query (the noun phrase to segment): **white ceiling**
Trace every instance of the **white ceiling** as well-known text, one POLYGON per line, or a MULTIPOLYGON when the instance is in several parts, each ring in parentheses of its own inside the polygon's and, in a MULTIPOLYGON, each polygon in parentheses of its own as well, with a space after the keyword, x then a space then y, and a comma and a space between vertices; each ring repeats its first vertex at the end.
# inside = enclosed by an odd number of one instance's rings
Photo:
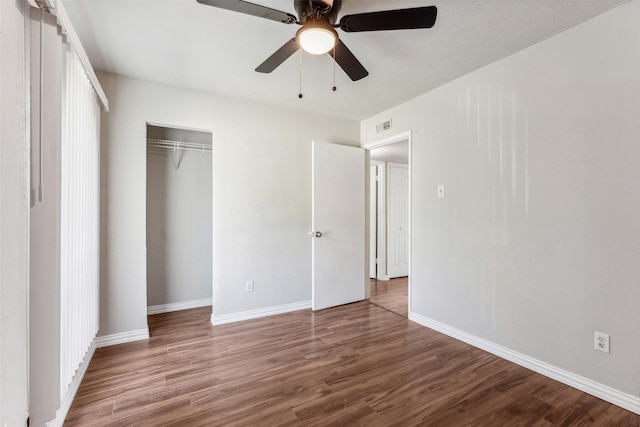
MULTIPOLYGON (((259 74, 253 70, 278 48, 295 35, 298 27, 202 5, 193 0, 65 0, 64 5, 95 69, 191 89, 262 101, 267 103, 357 120, 363 119, 413 98, 456 78, 527 47, 621 4, 627 0, 440 0, 343 0, 341 15, 431 5, 438 6, 438 19, 433 29, 358 33, 345 33, 338 30, 340 37, 370 73, 368 77, 353 83, 338 66, 336 71, 337 91, 332 93, 334 64, 329 56, 303 55, 302 76, 303 99, 299 99, 299 55, 294 55, 271 74, 259 74)), ((252 0, 259 4, 294 14, 293 0, 252 0)))

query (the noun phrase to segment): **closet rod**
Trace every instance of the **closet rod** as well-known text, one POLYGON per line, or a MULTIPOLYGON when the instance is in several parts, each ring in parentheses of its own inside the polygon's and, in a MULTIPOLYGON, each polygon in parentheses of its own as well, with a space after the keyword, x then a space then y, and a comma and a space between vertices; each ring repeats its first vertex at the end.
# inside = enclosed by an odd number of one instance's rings
POLYGON ((204 144, 187 142, 166 140, 154 139, 147 139, 147 145, 148 147, 179 150, 190 150, 195 151, 208 152, 212 151, 212 146, 209 144, 204 144))

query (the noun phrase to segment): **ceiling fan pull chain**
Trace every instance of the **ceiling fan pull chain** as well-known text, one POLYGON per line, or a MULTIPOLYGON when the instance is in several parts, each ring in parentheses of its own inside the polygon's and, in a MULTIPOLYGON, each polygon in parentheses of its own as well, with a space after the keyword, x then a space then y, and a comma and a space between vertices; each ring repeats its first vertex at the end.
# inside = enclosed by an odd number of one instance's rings
POLYGON ((337 90, 336 83, 336 47, 337 43, 335 43, 333 47, 333 57, 334 61, 333 68, 333 84, 332 91, 336 92, 335 91, 337 90))
POLYGON ((300 52, 299 59, 299 92, 298 96, 301 100, 303 98, 302 89, 302 49, 300 49, 299 52, 300 52))

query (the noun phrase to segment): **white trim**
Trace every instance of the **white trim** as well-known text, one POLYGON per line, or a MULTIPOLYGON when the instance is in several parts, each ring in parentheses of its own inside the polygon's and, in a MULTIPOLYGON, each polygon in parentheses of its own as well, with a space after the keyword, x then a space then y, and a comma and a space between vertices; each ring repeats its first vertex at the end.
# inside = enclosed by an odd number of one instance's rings
POLYGON ((147 306, 147 314, 151 315, 184 310, 203 307, 210 306, 212 305, 212 298, 204 299, 181 302, 177 303, 173 303, 151 306, 147 306))
POLYGON ((124 343, 147 339, 150 337, 148 328, 126 332, 104 336, 96 337, 96 348, 100 348, 124 343))
POLYGON ((48 427, 62 427, 68 412, 86 372, 97 346, 97 338, 94 338, 85 356, 83 361, 76 372, 65 396, 60 405, 60 407, 56 412, 56 418, 50 421, 45 425, 48 427))
POLYGON ((370 151, 377 148, 406 140, 408 140, 410 145, 412 135, 412 131, 407 131, 402 133, 391 136, 381 140, 377 141, 362 146, 360 147, 370 151))
MULTIPOLYGON (((366 150, 366 155, 369 160, 369 171, 367 195, 368 200, 367 204, 368 208, 367 213, 368 227, 368 236, 369 268, 369 279, 378 279, 379 266, 377 244, 378 246, 378 237, 379 233, 378 228, 378 164, 384 163, 376 160, 370 160, 370 153, 366 150)), ((365 287, 365 298, 370 300, 370 284, 365 287)))
POLYGON ((213 146, 214 133, 212 129, 208 128, 204 128, 194 127, 183 125, 178 125, 170 123, 164 122, 159 122, 145 121, 146 125, 150 126, 168 128, 180 130, 193 131, 205 133, 210 133, 212 136, 212 144, 213 146))
POLYGON ((377 201, 376 205, 377 213, 377 255, 378 261, 377 280, 384 281, 389 281, 387 266, 388 266, 387 257, 387 227, 388 223, 387 208, 388 197, 387 186, 387 171, 386 162, 381 162, 381 164, 376 165, 377 169, 377 201))
POLYGON ((312 305, 311 301, 305 301, 296 303, 247 311, 217 316, 213 314, 211 316, 211 323, 214 325, 219 325, 247 320, 257 318, 280 314, 307 309, 311 309, 312 305))
POLYGON ((454 338, 536 372, 599 398, 640 415, 640 397, 629 394, 555 366, 470 334, 440 322, 410 311, 409 319, 421 325, 432 329, 454 338))

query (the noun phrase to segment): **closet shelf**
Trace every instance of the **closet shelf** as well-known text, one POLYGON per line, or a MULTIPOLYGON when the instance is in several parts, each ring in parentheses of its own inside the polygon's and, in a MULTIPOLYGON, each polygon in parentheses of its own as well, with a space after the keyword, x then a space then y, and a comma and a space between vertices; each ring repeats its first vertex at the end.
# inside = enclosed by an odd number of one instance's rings
POLYGON ((211 152, 213 147, 209 144, 204 144, 187 142, 166 140, 154 139, 147 139, 147 147, 160 148, 167 149, 171 149, 175 151, 182 150, 186 150, 206 152, 211 152))

